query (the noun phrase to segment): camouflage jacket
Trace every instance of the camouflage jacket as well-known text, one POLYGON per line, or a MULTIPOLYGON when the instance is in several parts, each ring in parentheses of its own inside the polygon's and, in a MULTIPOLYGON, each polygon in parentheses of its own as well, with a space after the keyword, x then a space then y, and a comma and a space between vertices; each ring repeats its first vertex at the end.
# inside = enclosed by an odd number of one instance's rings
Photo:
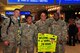
POLYGON ((9 27, 10 18, 7 18, 3 21, 2 26, 2 30, 1 28, 2 35, 1 33, 3 41, 8 40, 6 41, 13 42, 14 42, 18 40, 19 36, 19 31, 18 33, 19 27, 19 25, 18 20, 15 20, 14 17, 11 17, 11 18, 14 23, 15 24, 11 23, 11 25, 8 30, 8 34, 6 33, 7 29, 8 25, 9 27))
POLYGON ((22 30, 21 41, 21 45, 25 46, 31 44, 38 43, 36 42, 37 40, 37 36, 38 32, 37 31, 37 27, 33 24, 29 25, 26 23, 22 23, 21 26, 22 26, 22 30))
POLYGON ((67 28, 66 23, 62 20, 58 19, 60 20, 56 21, 54 20, 51 24, 50 29, 50 33, 58 36, 58 40, 61 41, 66 41, 67 35, 67 28))

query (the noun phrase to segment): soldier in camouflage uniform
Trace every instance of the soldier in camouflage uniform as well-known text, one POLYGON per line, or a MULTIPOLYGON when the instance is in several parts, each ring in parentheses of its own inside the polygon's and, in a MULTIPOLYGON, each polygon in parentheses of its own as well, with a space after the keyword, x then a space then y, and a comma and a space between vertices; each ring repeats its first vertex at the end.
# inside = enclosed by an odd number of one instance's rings
POLYGON ((51 24, 50 29, 50 33, 58 36, 58 40, 57 49, 57 53, 65 53, 64 50, 64 44, 66 41, 66 36, 67 38, 66 34, 67 36, 67 30, 66 23, 63 21, 59 19, 59 15, 60 14, 56 13, 55 12, 54 17, 55 15, 54 20, 51 24))
POLYGON ((41 19, 34 24, 36 25, 38 29, 38 33, 48 33, 48 29, 49 23, 47 19, 45 18, 47 18, 47 14, 44 12, 42 12, 40 16, 41 19))
POLYGON ((17 39, 19 36, 17 35, 19 35, 18 31, 19 27, 18 19, 17 19, 20 15, 20 10, 19 9, 15 9, 14 12, 14 16, 10 17, 12 18, 7 18, 3 21, 2 26, 1 33, 2 31, 2 39, 4 42, 4 44, 3 53, 16 53, 17 47, 17 39), (11 24, 10 23, 10 21, 12 21, 11 24), (10 24, 10 26, 8 25, 10 24), (12 24, 12 22, 13 22, 13 23, 12 24), (8 29, 8 27, 9 27, 9 28, 8 29))
MULTIPOLYGON (((40 20, 35 23, 35 25, 36 25, 38 29, 38 33, 43 33, 41 34, 48 33, 49 33, 49 29, 50 23, 51 23, 53 19, 45 19, 47 18, 47 14, 45 12, 41 12, 40 18, 42 18, 40 20)), ((41 53, 43 52, 39 52, 37 53, 41 53)))
POLYGON ((20 53, 27 53, 25 52, 30 53, 34 53, 34 47, 37 40, 37 28, 32 22, 32 17, 33 16, 29 15, 26 17, 26 21, 28 22, 24 23, 21 24, 22 28, 21 43, 20 49, 20 53))

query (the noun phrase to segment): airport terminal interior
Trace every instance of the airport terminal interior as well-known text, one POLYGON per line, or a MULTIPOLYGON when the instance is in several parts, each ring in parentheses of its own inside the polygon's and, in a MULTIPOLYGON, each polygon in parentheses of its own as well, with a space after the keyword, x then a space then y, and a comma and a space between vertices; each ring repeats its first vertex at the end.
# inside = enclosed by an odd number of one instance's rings
MULTIPOLYGON (((14 3, 16 2, 10 3, 9 4, 8 0, 0 0, 0 13, 2 17, 2 19, 7 18, 13 15, 14 8, 15 9, 20 9, 21 13, 22 11, 21 16, 21 22, 24 23, 25 21, 25 15, 31 14, 33 17, 33 21, 34 23, 40 19, 39 16, 41 15, 38 15, 42 12, 40 11, 44 11, 48 13, 48 17, 50 18, 54 17, 54 13, 57 12, 61 13, 60 14, 60 18, 66 22, 67 24, 69 19, 69 18, 73 18, 76 19, 78 17, 80 20, 80 0, 74 1, 75 0, 70 0, 75 2, 70 3, 72 4, 68 3, 64 2, 65 3, 60 3, 60 1, 57 5, 56 3, 56 0, 54 0, 53 5, 52 2, 50 3, 52 4, 48 3, 50 4, 46 3, 48 0, 44 0, 43 2, 45 3, 40 3, 36 0, 32 0, 30 1, 33 2, 35 1, 35 3, 27 3, 26 5, 25 1, 28 1, 29 0, 21 0, 22 1, 24 1, 23 3, 16 3, 18 2, 14 3), (36 3, 37 2, 39 3, 36 3), (76 2, 78 3, 75 3, 76 2)), ((65 53, 80 53, 80 40, 78 43, 77 39, 78 41, 78 38, 76 38, 76 42, 75 46, 72 46, 68 45, 68 42, 66 42, 65 49, 65 53)), ((1 40, 1 30, 0 32, 0 53, 3 53, 3 46, 4 48, 3 40, 1 40)), ((17 48, 17 52, 15 53, 18 53, 19 49, 20 48, 17 48)), ((34 53, 37 53, 35 48, 34 53)), ((1 25, 1 19, 0 21, 0 27, 1 25)), ((39 1, 41 2, 43 1, 41 0, 39 1)), ((13 1, 18 1, 16 0, 15 0, 13 1)), ((20 0, 18 0, 19 2, 20 0)), ((49 1, 53 1, 51 0, 49 1)), ((61 1, 63 0, 59 0, 61 1)))

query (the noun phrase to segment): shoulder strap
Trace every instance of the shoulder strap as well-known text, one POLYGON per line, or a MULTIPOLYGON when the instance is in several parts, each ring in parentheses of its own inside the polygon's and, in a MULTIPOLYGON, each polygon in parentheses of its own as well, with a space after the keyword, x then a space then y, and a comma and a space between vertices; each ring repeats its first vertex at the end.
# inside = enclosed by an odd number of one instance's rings
POLYGON ((12 20, 10 16, 10 18, 9 25, 8 25, 6 33, 8 34, 8 30, 11 25, 11 23, 15 24, 12 20))

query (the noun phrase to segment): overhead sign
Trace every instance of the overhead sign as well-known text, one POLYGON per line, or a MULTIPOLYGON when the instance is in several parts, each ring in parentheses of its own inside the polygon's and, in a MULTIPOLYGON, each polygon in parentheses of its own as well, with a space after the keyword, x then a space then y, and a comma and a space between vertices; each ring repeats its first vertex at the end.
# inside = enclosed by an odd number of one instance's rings
POLYGON ((20 14, 23 15, 28 15, 32 13, 29 11, 21 11, 20 14))
POLYGON ((56 0, 56 3, 59 4, 74 4, 72 5, 76 4, 80 4, 80 0, 56 0))
POLYGON ((54 4, 54 0, 8 0, 8 2, 7 0, 8 4, 24 4, 31 5, 35 5, 40 4, 38 5, 49 4, 54 4))
MULTIPOLYGON (((28 15, 32 13, 29 11, 21 11, 20 14, 23 15, 28 15)), ((12 11, 6 11, 5 14, 8 15, 13 15, 15 13, 12 11)))
POLYGON ((8 15, 13 15, 15 13, 12 11, 6 11, 5 14, 8 15))
POLYGON ((57 39, 57 36, 56 35, 48 34, 44 34, 38 33, 38 52, 56 52, 57 39))

